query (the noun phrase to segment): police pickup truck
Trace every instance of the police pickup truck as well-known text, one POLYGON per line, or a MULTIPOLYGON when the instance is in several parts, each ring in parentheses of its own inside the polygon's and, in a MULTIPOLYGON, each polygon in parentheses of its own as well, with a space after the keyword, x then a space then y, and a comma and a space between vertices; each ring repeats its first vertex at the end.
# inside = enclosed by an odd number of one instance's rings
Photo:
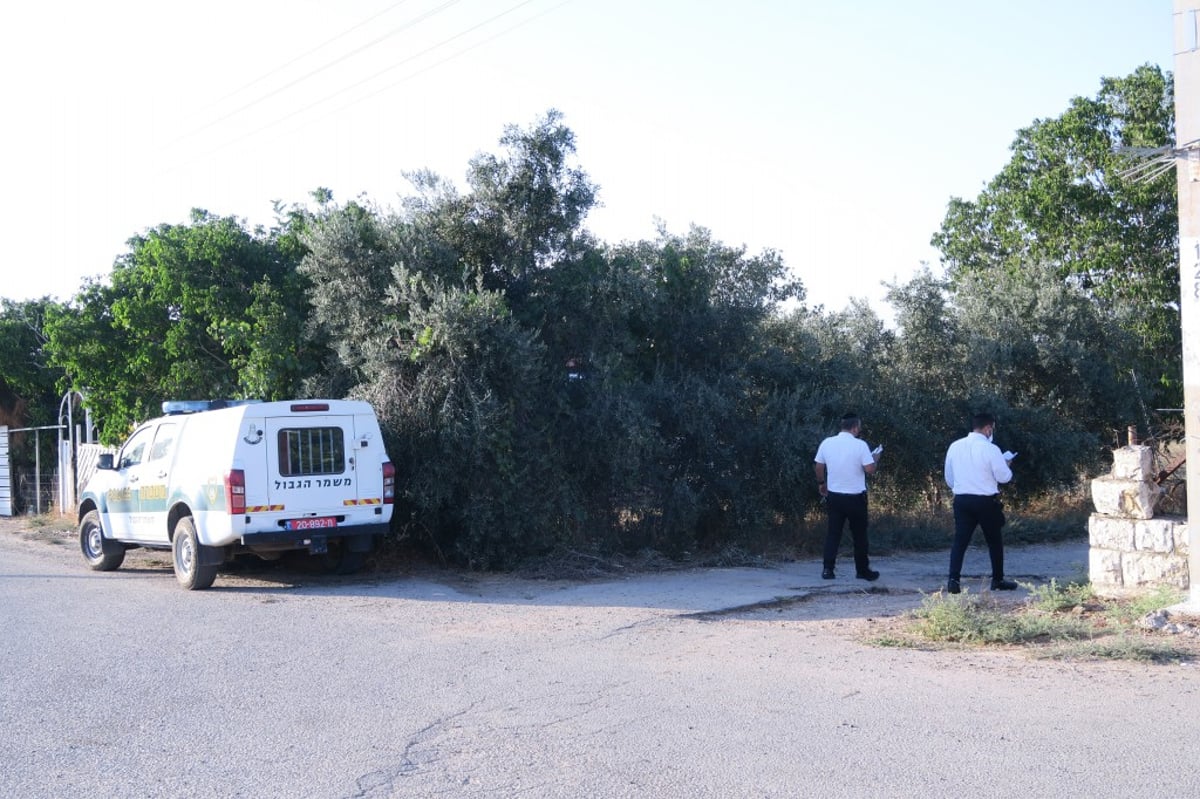
POLYGON ((378 422, 370 405, 364 401, 319 399, 269 402, 216 400, 163 403, 163 416, 140 425, 115 454, 101 455, 97 471, 83 489, 78 510, 80 548, 85 560, 93 570, 110 571, 120 567, 127 549, 138 547, 172 550, 175 576, 185 589, 206 589, 213 584, 218 567, 238 554, 251 553, 270 559, 298 549, 326 558, 331 569, 347 574, 361 566, 377 538, 389 528, 394 501, 394 468, 387 456, 378 422))

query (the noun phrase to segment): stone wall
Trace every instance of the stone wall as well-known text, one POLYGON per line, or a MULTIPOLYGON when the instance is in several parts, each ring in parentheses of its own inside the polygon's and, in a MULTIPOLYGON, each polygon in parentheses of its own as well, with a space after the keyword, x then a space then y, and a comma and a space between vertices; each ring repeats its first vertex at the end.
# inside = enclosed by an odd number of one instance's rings
POLYGON ((1089 518, 1089 580, 1099 594, 1121 595, 1166 585, 1186 590, 1189 586, 1189 537, 1186 517, 1154 516, 1155 505, 1161 494, 1153 469, 1153 453, 1149 447, 1134 445, 1115 450, 1112 474, 1092 481, 1092 494, 1096 512, 1089 518))

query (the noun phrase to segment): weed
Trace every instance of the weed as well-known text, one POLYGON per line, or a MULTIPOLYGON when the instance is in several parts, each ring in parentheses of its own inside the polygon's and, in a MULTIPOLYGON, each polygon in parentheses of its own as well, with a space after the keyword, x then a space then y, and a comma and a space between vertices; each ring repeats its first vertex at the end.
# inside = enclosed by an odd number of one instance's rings
POLYGON ((1135 624, 1148 614, 1166 607, 1179 603, 1184 599, 1180 590, 1167 586, 1160 586, 1150 593, 1108 603, 1104 615, 1114 624, 1125 626, 1135 624))
POLYGON ((976 644, 1009 645, 1050 640, 1077 639, 1092 634, 1089 628, 1076 619, 1043 612, 1014 612, 991 599, 967 593, 955 596, 937 594, 927 597, 914 613, 916 631, 928 640, 976 644))
POLYGON ((899 635, 892 633, 887 633, 876 637, 867 639, 868 644, 882 648, 896 648, 901 649, 918 648, 923 645, 919 640, 909 636, 899 635))
POLYGON ((909 616, 907 626, 873 642, 880 646, 917 646, 904 638, 907 632, 917 639, 973 645, 1030 646, 1036 657, 1065 660, 1125 660, 1152 663, 1175 663, 1195 658, 1195 647, 1182 642, 1169 642, 1136 630, 1135 625, 1150 612, 1180 602, 1180 591, 1162 587, 1142 597, 1119 600, 1098 598, 1091 586, 1082 582, 1059 583, 1052 579, 1047 585, 1027 586, 1030 600, 1023 605, 1004 604, 988 594, 930 595, 909 616))
POLYGON ((1070 582, 1064 585, 1059 585, 1056 579, 1051 579, 1049 583, 1042 585, 1027 585, 1030 607, 1046 613, 1059 613, 1082 607, 1096 599, 1095 591, 1090 584, 1070 582))
POLYGON ((31 541, 42 541, 56 545, 67 543, 73 537, 74 531, 70 520, 55 513, 14 517, 16 524, 14 529, 23 539, 31 541))
POLYGON ((20 517, 21 524, 30 531, 37 532, 50 531, 48 532, 67 531, 73 529, 72 519, 55 512, 42 513, 44 514, 29 515, 20 517))

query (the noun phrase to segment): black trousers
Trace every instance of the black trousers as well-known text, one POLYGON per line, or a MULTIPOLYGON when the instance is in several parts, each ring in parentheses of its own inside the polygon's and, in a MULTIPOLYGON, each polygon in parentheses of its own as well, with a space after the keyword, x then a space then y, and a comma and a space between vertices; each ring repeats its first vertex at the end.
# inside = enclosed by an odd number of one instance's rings
POLYGON ((993 580, 1004 579, 1004 551, 1001 530, 1006 521, 999 496, 962 495, 954 497, 953 504, 955 523, 955 534, 951 550, 949 579, 960 579, 962 566, 966 551, 977 527, 982 529, 988 547, 993 580))
POLYGON ((823 556, 823 568, 830 570, 834 569, 843 529, 848 521, 852 537, 856 572, 863 573, 869 569, 869 559, 867 534, 868 524, 868 513, 867 494, 842 494, 829 492, 826 497, 826 507, 828 524, 823 556))

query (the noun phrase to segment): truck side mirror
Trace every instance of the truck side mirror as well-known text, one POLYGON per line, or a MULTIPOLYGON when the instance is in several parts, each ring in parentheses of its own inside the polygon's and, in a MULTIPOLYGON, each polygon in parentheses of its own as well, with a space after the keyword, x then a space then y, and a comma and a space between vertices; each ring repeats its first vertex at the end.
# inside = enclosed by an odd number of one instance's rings
POLYGON ((111 453, 103 453, 98 456, 97 468, 100 470, 112 470, 114 467, 114 455, 111 453))

